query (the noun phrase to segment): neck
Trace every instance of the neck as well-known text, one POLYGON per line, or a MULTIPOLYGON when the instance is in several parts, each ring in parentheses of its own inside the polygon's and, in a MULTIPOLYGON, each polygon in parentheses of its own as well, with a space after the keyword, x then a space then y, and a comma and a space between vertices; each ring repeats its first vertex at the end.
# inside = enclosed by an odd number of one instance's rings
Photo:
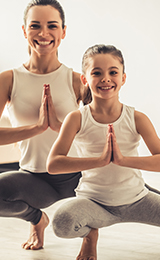
POLYGON ((27 68, 26 69, 33 73, 40 74, 46 74, 51 72, 54 71, 60 67, 61 63, 59 61, 56 53, 53 54, 55 55, 42 55, 38 56, 37 54, 33 53, 32 53, 28 62, 23 65, 27 68))
POLYGON ((121 103, 120 104, 119 98, 120 97, 116 96, 113 98, 105 100, 107 99, 100 99, 95 97, 94 96, 92 101, 91 103, 91 107, 93 107, 95 111, 99 111, 101 112, 105 111, 106 113, 110 113, 112 111, 118 110, 116 109, 119 108, 121 103))
POLYGON ((93 98, 93 100, 90 104, 91 111, 92 115, 96 121, 100 122, 101 123, 112 123, 116 121, 120 116, 122 111, 122 105, 120 102, 118 97, 116 97, 111 99, 105 100, 107 99, 101 99, 93 98))

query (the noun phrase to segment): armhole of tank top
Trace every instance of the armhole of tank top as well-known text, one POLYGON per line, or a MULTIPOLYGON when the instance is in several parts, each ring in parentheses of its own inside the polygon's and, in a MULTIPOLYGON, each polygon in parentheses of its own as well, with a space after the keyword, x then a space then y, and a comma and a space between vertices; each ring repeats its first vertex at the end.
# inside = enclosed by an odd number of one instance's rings
POLYGON ((85 127, 86 121, 87 123, 86 116, 88 113, 88 111, 86 107, 87 106, 79 108, 79 110, 81 114, 81 126, 79 131, 76 136, 78 137, 81 133, 82 134, 85 127))
POLYGON ((131 109, 131 120, 132 118, 131 124, 133 131, 133 132, 135 135, 139 135, 136 128, 135 117, 135 109, 133 106, 131 109))
POLYGON ((68 81, 68 85, 72 95, 73 95, 73 97, 75 104, 77 108, 79 107, 77 103, 77 100, 75 92, 73 86, 73 69, 72 68, 68 68, 68 76, 67 74, 68 81))
POLYGON ((10 97, 10 101, 7 105, 7 109, 11 106, 13 98, 14 98, 15 88, 15 69, 12 69, 13 75, 13 81, 11 93, 10 97))

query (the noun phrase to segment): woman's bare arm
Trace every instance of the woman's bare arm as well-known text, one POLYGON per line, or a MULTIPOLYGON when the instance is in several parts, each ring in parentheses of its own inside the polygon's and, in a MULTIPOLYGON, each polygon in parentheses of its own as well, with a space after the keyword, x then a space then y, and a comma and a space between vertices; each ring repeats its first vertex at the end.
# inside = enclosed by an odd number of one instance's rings
MULTIPOLYGON (((42 99, 42 103, 39 114, 39 119, 37 123, 38 124, 28 126, 16 127, 0 127, 0 145, 10 144, 11 143, 18 142, 18 141, 26 139, 41 133, 47 129, 48 127, 47 106, 47 99, 44 93, 43 92, 42 99)), ((1 117, 4 108, 8 101, 9 103, 12 89, 13 81, 13 72, 11 71, 7 71, 0 74, 0 115, 1 117)))

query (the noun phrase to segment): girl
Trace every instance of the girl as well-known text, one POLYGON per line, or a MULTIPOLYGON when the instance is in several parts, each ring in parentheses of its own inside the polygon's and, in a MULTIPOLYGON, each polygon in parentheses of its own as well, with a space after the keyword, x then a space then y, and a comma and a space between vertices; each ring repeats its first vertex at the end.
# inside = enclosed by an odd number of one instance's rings
POLYGON ((76 260, 97 260, 96 248, 98 236, 98 229, 104 227, 121 222, 137 222, 160 226, 160 196, 150 191, 145 187, 143 178, 139 169, 150 171, 160 171, 160 141, 151 122, 146 115, 134 110, 134 108, 123 104, 119 101, 119 92, 126 79, 123 56, 114 46, 96 45, 87 50, 83 56, 82 67, 83 74, 81 79, 86 88, 91 90, 92 98, 92 102, 67 116, 63 124, 58 138, 54 144, 49 155, 47 165, 49 173, 54 174, 58 174, 78 171, 82 171, 82 177, 76 190, 77 198, 68 202, 63 204, 57 211, 53 220, 53 229, 57 236, 69 238, 78 237, 83 237, 82 247, 76 260), (152 155, 145 157, 139 157, 137 152, 140 136, 143 138, 152 155), (80 158, 75 158, 68 155, 72 143, 74 141, 80 158))
MULTIPOLYGON (((62 39, 65 38, 66 31, 64 11, 59 3, 55 0, 32 0, 27 7, 25 11, 23 29, 24 35, 28 42, 30 55, 29 60, 19 68, 0 73, 0 117, 5 106, 8 102, 8 111, 13 128, 0 128, 0 144, 2 145, 20 141, 21 158, 19 171, 9 172, 0 174, 0 216, 7 217, 16 217, 31 222, 31 232, 28 241, 21 246, 26 249, 40 249, 43 245, 44 231, 49 222, 48 216, 39 209, 49 206, 58 200, 67 197, 74 196, 74 190, 82 173, 72 173, 59 176, 51 176, 47 173, 46 166, 46 160, 52 144, 56 138, 62 122, 67 113, 78 109, 79 100, 81 99, 81 88, 80 75, 74 72, 59 61, 57 55, 57 51, 62 39)), ((75 155, 74 146, 70 154, 75 155)))

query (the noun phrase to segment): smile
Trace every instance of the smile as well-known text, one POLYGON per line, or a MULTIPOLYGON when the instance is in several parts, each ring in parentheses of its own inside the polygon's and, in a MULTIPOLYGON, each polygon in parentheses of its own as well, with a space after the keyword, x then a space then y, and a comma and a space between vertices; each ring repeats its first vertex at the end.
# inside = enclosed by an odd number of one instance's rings
POLYGON ((51 41, 39 41, 35 40, 36 44, 43 46, 46 46, 51 44, 52 42, 53 44, 53 40, 51 41))
POLYGON ((99 89, 104 90, 109 90, 115 87, 113 86, 106 86, 104 87, 103 85, 102 87, 98 87, 99 89))

